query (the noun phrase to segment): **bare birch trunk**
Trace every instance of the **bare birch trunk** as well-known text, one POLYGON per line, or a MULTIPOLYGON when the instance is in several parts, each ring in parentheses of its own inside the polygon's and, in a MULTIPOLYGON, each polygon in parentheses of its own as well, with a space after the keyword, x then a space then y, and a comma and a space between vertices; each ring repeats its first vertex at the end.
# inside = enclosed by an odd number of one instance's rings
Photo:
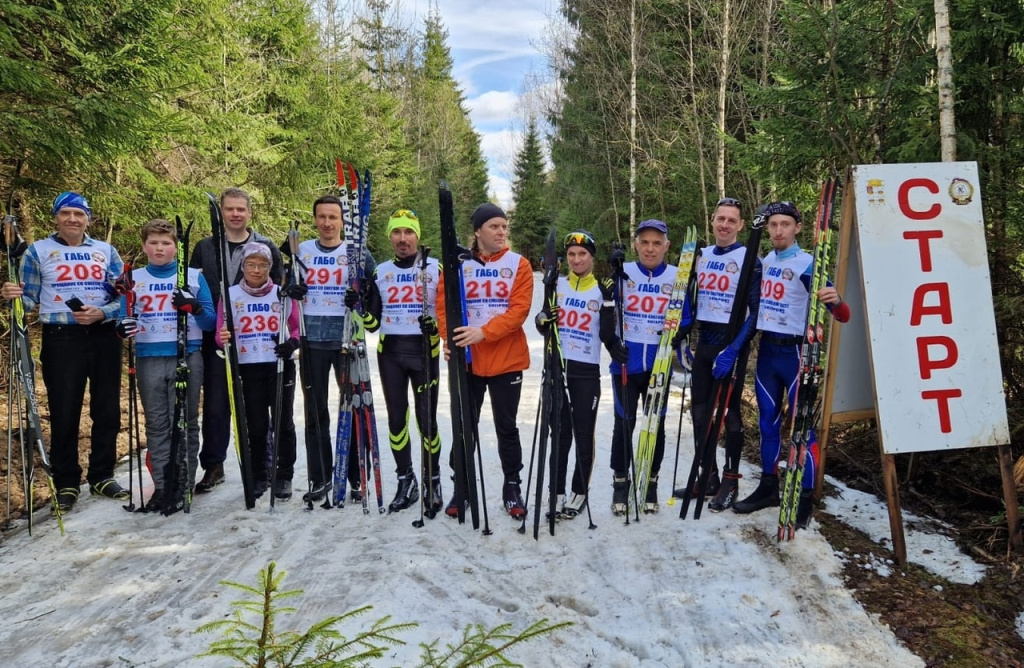
POLYGON ((953 68, 951 44, 951 31, 949 21, 948 0, 934 0, 937 68, 937 79, 939 98, 939 127, 942 162, 956 161, 956 136, 954 102, 953 68))
POLYGON ((717 184, 720 197, 725 195, 726 155, 725 145, 726 127, 726 96, 730 62, 730 41, 731 27, 730 20, 731 0, 725 0, 723 5, 721 59, 718 98, 718 114, 717 123, 719 136, 718 146, 717 184))

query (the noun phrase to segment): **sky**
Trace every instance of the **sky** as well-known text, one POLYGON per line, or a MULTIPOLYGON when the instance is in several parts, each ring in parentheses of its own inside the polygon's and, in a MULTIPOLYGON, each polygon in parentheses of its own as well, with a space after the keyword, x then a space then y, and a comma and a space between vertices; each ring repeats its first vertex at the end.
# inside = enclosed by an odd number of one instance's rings
MULTIPOLYGON (((448 42, 454 62, 454 75, 465 97, 474 127, 481 137, 481 147, 488 164, 491 192, 503 207, 512 205, 511 186, 514 158, 520 144, 527 114, 520 103, 524 91, 534 86, 528 82, 544 75, 547 66, 541 48, 550 17, 557 13, 559 3, 555 0, 437 0, 443 22, 449 32, 448 42)), ((410 14, 425 16, 431 4, 426 0, 405 0, 404 9, 410 14)))
MULTIPOLYGON (((660 512, 627 523, 612 515, 608 436, 612 430, 612 396, 605 390, 598 411, 596 463, 590 490, 590 514, 559 522, 551 536, 542 517, 538 540, 532 536, 536 486, 526 495, 531 511, 525 535, 500 506, 501 469, 489 403, 482 412, 480 433, 490 536, 441 515, 414 529, 417 509, 381 516, 372 497, 368 515, 355 503, 343 508, 306 510, 299 498, 306 486, 301 395, 295 400, 298 452, 293 498, 270 509, 266 498, 246 512, 234 456, 226 462, 227 482, 195 499, 190 514, 161 515, 123 512, 120 503, 84 494, 65 520, 65 537, 42 510, 32 537, 22 528, 0 535, 0 665, 58 668, 220 668, 238 663, 198 656, 217 636, 195 632, 199 626, 226 618, 242 595, 220 584, 221 580, 255 585, 258 571, 273 560, 287 574, 282 588, 304 592, 287 601, 296 612, 277 618, 278 629, 301 631, 329 616, 372 604, 373 610, 340 628, 348 638, 387 614, 393 623, 416 622, 419 626, 398 635, 409 644, 391 649, 372 666, 416 666, 421 642, 454 642, 468 624, 510 624, 515 633, 540 620, 572 625, 510 650, 509 659, 530 667, 847 668, 851 665, 900 668, 924 666, 877 616, 866 612, 842 582, 843 563, 851 560, 880 578, 900 577, 900 569, 879 551, 855 555, 835 552, 813 524, 789 542, 776 543, 777 510, 769 509, 747 515, 705 512, 699 520, 679 518, 679 504, 667 505, 681 398, 676 387, 669 399, 669 441, 662 471, 660 512)), ((986 570, 959 551, 940 524, 906 514, 908 559, 953 582, 975 582, 986 570)), ((883 542, 887 537, 884 501, 839 486, 839 498, 828 497, 824 510, 883 542)), ((525 373, 518 422, 527 463, 541 373, 536 364, 525 373)), ((449 401, 443 392, 437 409, 445 462, 451 441, 449 401)), ((381 452, 385 507, 395 490, 393 460, 381 452)), ((688 419, 683 421, 680 478, 687 473, 686 445, 693 438, 688 419)), ((757 469, 744 461, 741 495, 754 489, 757 469)), ((532 326, 526 328, 531 354, 538 360, 543 341, 532 326)), ((128 467, 123 461, 115 472, 119 482, 128 488, 128 467)), ((377 434, 387 434, 386 414, 377 409, 377 434)), ((371 362, 372 381, 380 398, 377 363, 371 362)), ((537 275, 534 302, 539 303, 542 283, 537 275)), ((375 352, 378 337, 370 334, 367 348, 375 352)), ((153 486, 146 474, 143 487, 147 498, 153 486)), ((446 476, 442 484, 446 500, 452 489, 446 476)), ((447 387, 447 374, 442 364, 441 387, 447 387)))

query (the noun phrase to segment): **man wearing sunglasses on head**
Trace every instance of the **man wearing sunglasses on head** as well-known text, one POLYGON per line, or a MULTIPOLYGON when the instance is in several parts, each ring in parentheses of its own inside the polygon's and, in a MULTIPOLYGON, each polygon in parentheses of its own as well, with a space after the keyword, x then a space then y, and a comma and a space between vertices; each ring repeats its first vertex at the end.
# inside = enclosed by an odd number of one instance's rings
MULTIPOLYGON (((613 493, 612 510, 615 515, 626 515, 628 508, 630 483, 629 472, 633 459, 632 436, 637 420, 637 407, 642 397, 646 399, 650 377, 664 325, 664 318, 676 277, 677 267, 666 263, 665 257, 670 245, 667 225, 662 220, 650 219, 639 223, 633 243, 639 260, 626 264, 623 250, 613 251, 610 261, 623 292, 618 301, 621 305, 626 350, 619 352, 612 350, 613 361, 610 366, 614 389, 615 413, 610 462, 613 473, 613 493), (623 364, 626 370, 626 378, 621 377, 623 364)), ((665 437, 664 424, 662 419, 659 424, 646 496, 643 501, 645 513, 658 512, 657 483, 664 452, 665 437)))
MULTIPOLYGON (((313 215, 318 237, 299 243, 298 258, 290 258, 304 271, 302 282, 286 286, 283 291, 286 296, 304 301, 303 318, 306 331, 307 347, 300 355, 303 377, 305 436, 307 460, 308 492, 302 496, 305 503, 316 503, 323 501, 332 487, 334 466, 328 398, 330 375, 333 367, 336 382, 341 383, 344 330, 346 312, 355 306, 359 294, 348 289, 350 272, 357 269, 348 265, 348 247, 344 240, 344 225, 342 201, 337 195, 320 196, 313 204, 313 215)), ((351 433, 347 477, 352 501, 361 501, 363 492, 353 429, 351 433)), ((375 265, 367 250, 363 258, 363 272, 373 272, 375 265)))
MULTIPOLYGON (((731 507, 738 492, 739 464, 743 443, 742 421, 740 404, 751 340, 755 332, 758 315, 762 270, 760 259, 756 259, 749 290, 748 312, 740 332, 730 340, 729 322, 737 294, 737 284, 746 253, 746 247, 737 240, 744 225, 741 201, 727 197, 718 201, 711 220, 715 243, 702 249, 697 264, 697 301, 695 319, 698 323, 698 337, 692 365, 691 411, 698 451, 702 450, 700 440, 706 434, 711 417, 711 391, 714 380, 725 378, 734 372, 734 381, 725 419, 725 442, 726 456, 723 476, 719 477, 716 460, 705 493, 715 496, 707 507, 715 513, 731 507)), ((676 496, 682 496, 683 490, 676 490, 676 496)))
POLYGON ((437 429, 437 380, 439 376, 439 334, 435 318, 439 276, 439 262, 429 257, 424 269, 418 249, 421 228, 416 213, 405 208, 392 212, 387 224, 388 237, 395 257, 377 266, 363 302, 365 327, 370 331, 380 330, 377 358, 388 417, 390 447, 396 463, 398 482, 396 494, 389 506, 389 514, 408 508, 420 499, 410 443, 408 388, 413 387, 416 421, 420 432, 424 512, 432 517, 443 505, 439 469, 440 439, 437 429), (424 338, 429 337, 430 355, 429 368, 424 368, 424 338))
MULTIPOLYGON (((472 251, 477 261, 471 260, 462 264, 467 324, 456 327, 454 338, 445 344, 470 348, 471 368, 468 378, 469 389, 479 416, 485 394, 489 392, 498 442, 498 451, 504 476, 503 495, 504 508, 514 519, 522 519, 528 513, 521 494, 522 447, 517 422, 517 414, 521 396, 523 371, 530 366, 530 356, 523 325, 529 316, 533 291, 533 271, 527 259, 511 250, 507 244, 509 225, 507 217, 501 207, 485 202, 470 215, 474 231, 472 251)), ((447 336, 443 280, 442 276, 437 294, 437 312, 439 331, 447 336)), ((454 496, 444 511, 451 517, 457 517, 458 510, 454 496)))
POLYGON ((628 352, 615 333, 616 319, 614 309, 614 282, 609 277, 599 280, 592 274, 596 247, 595 239, 588 231, 580 229, 568 234, 564 239, 565 256, 569 271, 567 275, 559 277, 557 286, 558 310, 553 313, 545 306, 536 318, 537 329, 543 334, 553 325, 557 326, 564 360, 567 400, 563 401, 560 419, 560 443, 551 452, 553 463, 557 518, 571 519, 577 516, 586 505, 595 452, 595 430, 601 383, 600 373, 601 343, 605 345, 613 357, 623 361, 628 360, 628 352), (572 496, 566 501, 566 482, 570 453, 574 438, 576 443, 576 462, 571 484, 572 496))

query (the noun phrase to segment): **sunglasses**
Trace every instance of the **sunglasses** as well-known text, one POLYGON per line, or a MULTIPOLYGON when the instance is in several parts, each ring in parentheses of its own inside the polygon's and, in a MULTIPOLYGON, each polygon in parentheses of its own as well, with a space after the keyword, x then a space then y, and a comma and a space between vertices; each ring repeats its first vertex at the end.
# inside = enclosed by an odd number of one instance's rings
POLYGON ((398 209, 391 213, 391 218, 407 218, 411 220, 417 220, 418 222, 418 217, 415 211, 407 209, 398 209))
POLYGON ((742 211, 742 205, 741 201, 735 198, 729 197, 724 197, 717 201, 716 207, 721 206, 733 206, 737 208, 742 211))
POLYGON ((564 241, 564 246, 577 245, 585 245, 592 244, 596 246, 595 240, 588 234, 578 232, 568 233, 564 241))

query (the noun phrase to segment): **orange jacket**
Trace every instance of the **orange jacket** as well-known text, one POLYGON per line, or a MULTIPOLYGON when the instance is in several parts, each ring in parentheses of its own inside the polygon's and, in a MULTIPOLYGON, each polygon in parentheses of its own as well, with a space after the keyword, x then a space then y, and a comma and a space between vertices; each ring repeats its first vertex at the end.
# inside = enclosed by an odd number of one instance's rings
MULTIPOLYGON (((477 376, 490 377, 506 373, 525 370, 530 367, 530 356, 523 325, 529 316, 532 304, 533 288, 533 272, 529 261, 520 256, 515 280, 509 297, 507 310, 503 315, 493 318, 482 327, 484 341, 470 346, 472 373, 477 376)), ((444 293, 444 276, 442 272, 439 282, 436 306, 438 325, 442 338, 448 338, 444 293)), ((510 250, 506 248, 491 257, 477 256, 485 263, 497 260, 510 250)))

